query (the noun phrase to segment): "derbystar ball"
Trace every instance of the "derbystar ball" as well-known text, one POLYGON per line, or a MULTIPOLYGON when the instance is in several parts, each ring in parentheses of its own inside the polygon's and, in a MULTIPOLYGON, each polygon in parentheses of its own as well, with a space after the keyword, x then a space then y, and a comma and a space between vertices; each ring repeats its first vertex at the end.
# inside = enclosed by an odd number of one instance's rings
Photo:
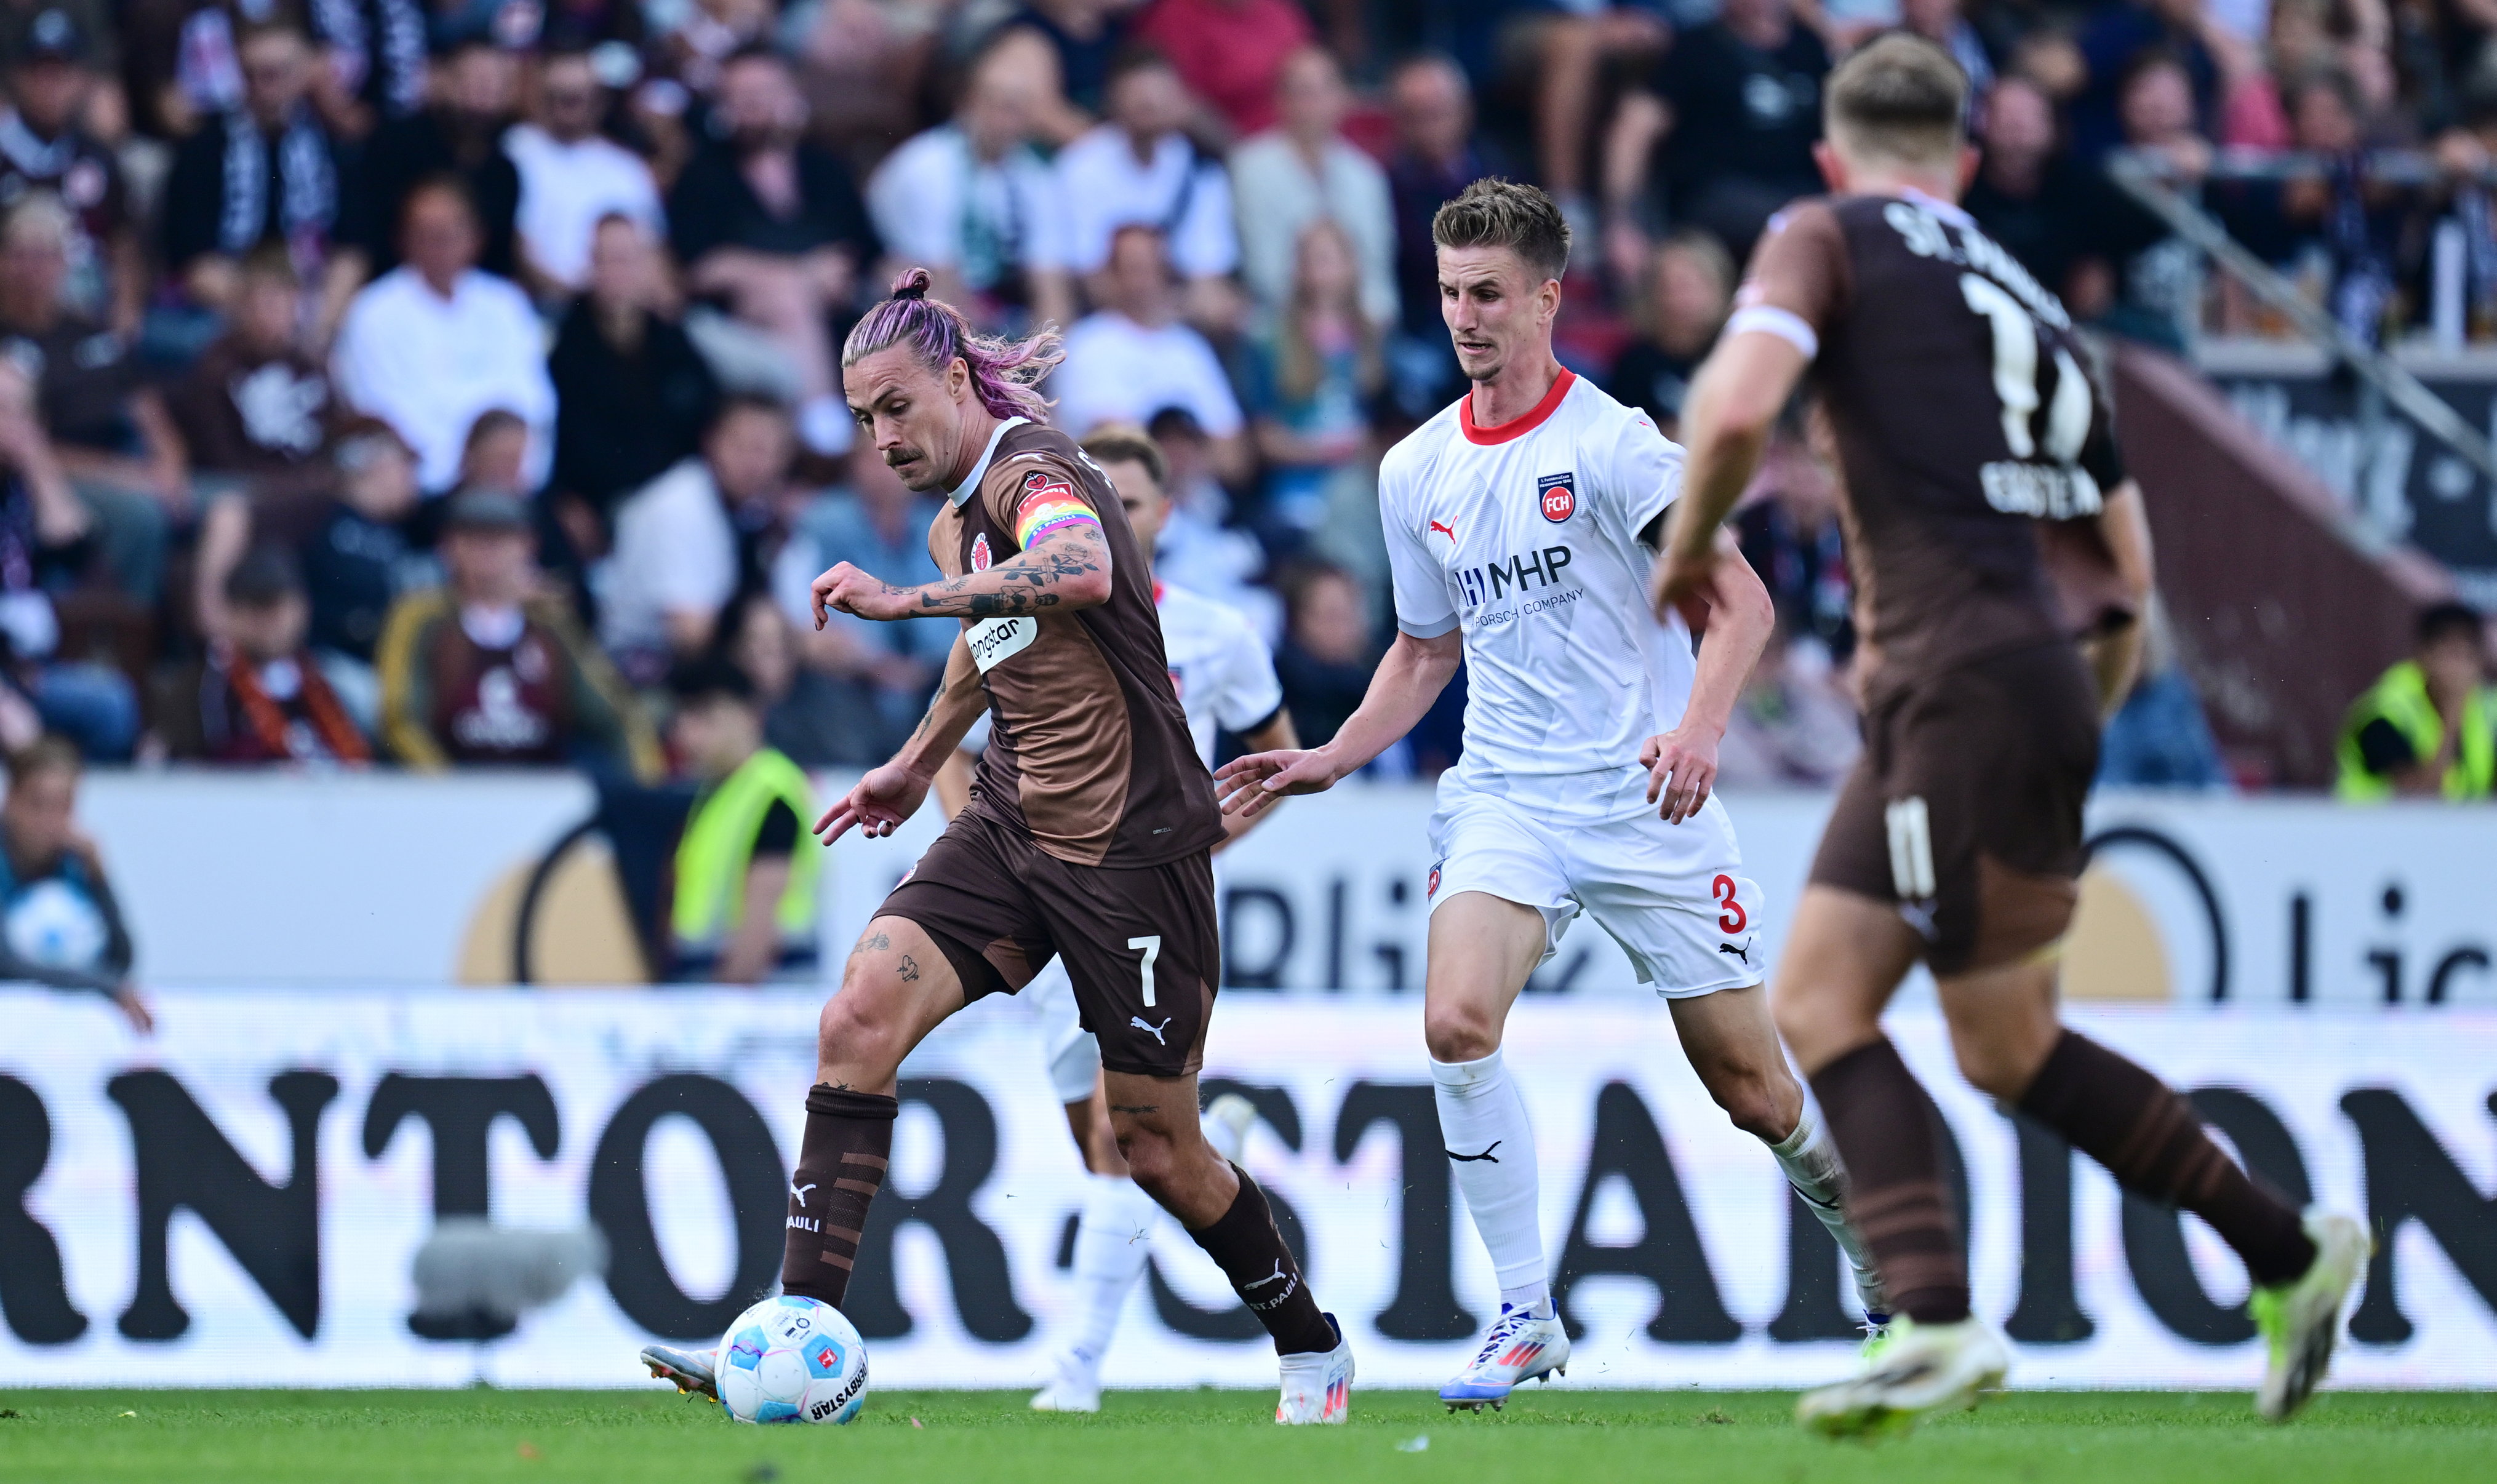
POLYGON ((849 1321, 835 1309, 810 1298, 784 1295, 763 1300, 740 1315, 731 1325, 718 1349, 717 1390, 724 1408, 735 1420, 752 1423, 845 1424, 856 1416, 866 1397, 869 1364, 863 1341, 849 1321))

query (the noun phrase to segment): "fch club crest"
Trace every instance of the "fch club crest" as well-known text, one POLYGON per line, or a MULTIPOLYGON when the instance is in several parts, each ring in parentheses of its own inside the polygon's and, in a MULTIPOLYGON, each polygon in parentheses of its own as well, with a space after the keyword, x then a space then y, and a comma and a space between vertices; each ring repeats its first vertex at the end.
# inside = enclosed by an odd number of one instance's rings
POLYGON ((1547 521, 1555 523, 1565 522, 1575 511, 1574 471, 1539 477, 1536 483, 1541 513, 1547 521))

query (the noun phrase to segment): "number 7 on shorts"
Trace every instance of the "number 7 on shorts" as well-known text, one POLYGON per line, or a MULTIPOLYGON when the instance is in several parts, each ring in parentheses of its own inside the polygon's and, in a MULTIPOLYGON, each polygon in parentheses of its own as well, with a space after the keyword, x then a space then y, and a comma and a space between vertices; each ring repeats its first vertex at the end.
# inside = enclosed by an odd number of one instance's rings
POLYGON ((1140 967, 1143 1004, 1149 1008, 1155 1007, 1154 967, 1162 942, 1161 935, 1155 934, 1128 938, 1126 945, 1129 949, 1140 950, 1142 955, 1140 967))

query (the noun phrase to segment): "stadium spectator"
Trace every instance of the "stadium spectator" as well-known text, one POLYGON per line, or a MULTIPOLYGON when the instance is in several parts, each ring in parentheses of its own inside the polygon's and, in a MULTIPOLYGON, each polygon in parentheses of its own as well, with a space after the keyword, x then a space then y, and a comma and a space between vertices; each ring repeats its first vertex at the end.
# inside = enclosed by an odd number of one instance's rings
POLYGON ((426 9, 421 0, 312 0, 309 9, 312 38, 326 65, 314 97, 330 124, 343 139, 363 140, 381 123, 409 116, 425 105, 428 79, 426 9))
POLYGON ((1307 13, 1291 0, 1152 0, 1136 16, 1132 34, 1137 43, 1158 49, 1189 91, 1212 108, 1232 137, 1247 137, 1275 126, 1278 111, 1278 89, 1292 57, 1316 40, 1307 13))
POLYGON ((205 493, 211 483, 231 485, 254 495, 283 497, 327 490, 335 475, 327 455, 332 425, 340 414, 326 371, 301 347, 300 332, 300 281, 284 250, 265 245, 243 257, 227 329, 171 391, 167 405, 205 493))
POLYGON ((845 451, 852 440, 852 420, 839 396, 831 318, 850 303, 859 270, 878 257, 874 233, 846 164, 806 139, 808 110, 785 60, 767 49, 751 48, 735 53, 721 70, 715 118, 725 137, 694 156, 669 197, 668 213, 674 246, 695 294, 726 299, 739 317, 772 337, 798 377, 798 430, 809 449, 830 455, 845 451))
POLYGON ((234 300, 239 262, 252 249, 272 241, 290 252, 300 273, 322 288, 313 339, 325 344, 366 271, 362 255, 341 241, 342 167, 337 144, 306 102, 315 63, 302 33, 282 21, 244 32, 237 49, 243 93, 238 107, 222 109, 180 142, 165 188, 161 221, 167 269, 194 308, 223 311, 234 300))
POLYGON ((1174 285, 1160 232, 1141 225, 1120 228, 1106 268, 1099 280, 1102 309, 1079 322, 1066 336, 1066 359, 1052 378, 1059 425, 1079 436, 1104 422, 1144 423, 1167 406, 1185 409, 1211 439, 1217 476, 1236 483, 1248 470, 1248 450, 1241 437, 1243 420, 1237 399, 1211 345, 1197 330, 1179 322, 1174 285))
POLYGON ((1691 382, 1729 313, 1734 287, 1735 266, 1720 241, 1704 233, 1687 230, 1664 238, 1651 253, 1642 277, 1632 322, 1636 336, 1616 362, 1606 389, 1620 402, 1644 410, 1668 439, 1675 436, 1691 382))
POLYGON ((756 574, 746 536, 770 521, 784 490, 794 448, 787 413, 775 403, 748 396, 725 399, 696 457, 687 458, 616 506, 612 553, 594 579, 604 646, 638 682, 659 681, 675 660, 696 657, 712 644, 720 614, 756 574))
POLYGON ((1303 743, 1313 748, 1329 742, 1363 701, 1378 657, 1367 597, 1350 572, 1332 566, 1310 566, 1289 574, 1282 584, 1286 609, 1286 633, 1275 658, 1288 711, 1303 743))
POLYGON ((331 681, 367 736, 379 734, 380 689, 376 667, 377 647, 393 605, 413 583, 414 560, 403 527, 419 501, 414 454, 386 423, 363 419, 343 427, 332 456, 339 477, 336 497, 299 549, 310 608, 308 639, 331 681))
POLYGON ((1820 135, 1821 84, 1832 63, 1819 35, 1795 18, 1789 0, 1726 0, 1714 18, 1676 37, 1661 63, 1623 99, 1606 143, 1605 182, 1613 228, 1607 257, 1627 279, 1645 255, 1638 248, 1637 212, 1643 192, 1649 193, 1667 223, 1709 230, 1743 259, 1771 214, 1789 201, 1824 189, 1811 151, 1820 135))
POLYGON ((723 618, 720 642, 714 648, 754 680, 756 702, 763 710, 766 742, 808 769, 873 764, 891 754, 873 734, 876 718, 870 709, 859 706, 853 688, 801 662, 801 634, 773 593, 757 592, 742 596, 723 618))
POLYGON ((671 724, 672 741, 689 774, 701 787, 675 855, 670 921, 670 979, 752 986, 774 978, 816 979, 819 852, 805 832, 818 811, 811 786, 800 766, 769 742, 753 680, 730 661, 716 658, 680 665, 670 680, 677 707, 671 724))
POLYGON ((88 40, 67 10, 47 7, 35 12, 16 48, 0 54, 10 58, 7 110, 0 112, 0 203, 14 203, 40 189, 55 194, 72 213, 71 272, 63 290, 70 308, 127 336, 135 334, 150 284, 133 209, 115 152, 87 129, 83 119, 99 82, 89 64, 88 40))
POLYGON ((929 532, 942 505, 935 496, 912 493, 872 449, 862 447, 850 456, 850 489, 815 502, 798 517, 773 569, 772 586, 787 621, 797 625, 806 667, 840 685, 859 719, 850 730, 862 749, 852 761, 878 762, 900 744, 917 723, 962 627, 952 618, 927 618, 901 622, 873 622, 836 611, 820 631, 813 628, 810 584, 815 576, 844 561, 895 584, 932 583, 942 577, 930 551, 929 532))
POLYGON ((1861 750, 1860 721, 1822 647, 1816 644, 1789 644, 1783 632, 1772 636, 1732 712, 1719 749, 1717 787, 1804 786, 1831 789, 1842 781, 1861 750))
POLYGON ((2075 38, 2087 81, 2070 109, 2072 147, 2081 161, 2094 164, 2122 142, 2138 142, 2126 97, 2138 71, 2154 57, 2177 68, 2187 95, 2183 127, 2206 134, 2216 122, 2226 79, 2256 70, 2252 49, 2215 21, 2207 0, 2110 0, 2095 9, 2075 38))
MULTIPOLYGON (((2398 263, 2414 204, 2408 191, 2372 177, 2362 153, 2362 102, 2355 82, 2347 73, 2326 70, 2297 79, 2287 94, 2294 148, 2314 162, 2276 186, 2276 207, 2284 240, 2269 244, 2275 259, 2286 260, 2318 248, 2329 266, 2326 308, 2345 331, 2368 344, 2382 336, 2397 287, 2398 263)), ((2239 223, 2241 236, 2257 236, 2239 223)))
POLYGON ((558 324, 548 370, 557 399, 552 482, 560 512, 575 499, 600 523, 580 529, 568 519, 575 545, 593 556, 606 549, 604 522, 617 500, 693 453, 718 406, 720 384, 680 323, 658 244, 642 225, 624 215, 610 215, 599 224, 590 252, 587 292, 574 301, 558 324))
POLYGON ((1472 100, 1464 72, 1444 57, 1425 55, 1401 64, 1389 78, 1388 92, 1396 144, 1388 171, 1396 234, 1396 276, 1400 310, 1399 331, 1389 345, 1394 406, 1407 421, 1422 422, 1459 395, 1461 380, 1439 309, 1436 251, 1430 225, 1439 206, 1492 171, 1475 143, 1472 100))
POLYGON ((599 132, 611 101, 587 51, 568 50, 549 54, 538 71, 533 119, 514 125, 503 137, 502 148, 516 169, 519 187, 516 226, 523 280, 552 298, 572 295, 589 283, 594 237, 608 217, 620 216, 653 234, 664 234, 665 224, 657 184, 648 162, 599 132))
POLYGON ((68 585, 82 571, 93 546, 94 516, 79 500, 35 414, 33 386, 14 362, 0 356, 0 655, 5 655, 7 685, 0 693, 0 733, 31 731, 17 701, 30 703, 43 727, 70 736, 91 759, 127 759, 139 728, 138 703, 130 681, 117 671, 92 662, 59 660, 60 624, 50 588, 68 585))
POLYGON ((2497 788, 2497 693, 2489 684, 2489 642, 2484 618, 2466 605, 2449 602, 2432 605, 2419 614, 2414 655, 2390 668, 2350 710, 2336 747, 2339 798, 2355 802, 2400 797, 2442 798, 2450 802, 2486 801, 2497 788))
POLYGON ((33 378, 37 409, 53 455, 93 516, 97 561, 118 588, 141 603, 153 603, 161 586, 170 521, 189 512, 191 493, 186 456, 160 395, 145 382, 131 345, 105 326, 64 307, 61 291, 69 270, 71 217, 55 199, 43 194, 21 202, 0 221, 0 353, 33 378))
POLYGON ((2102 786, 2213 789, 2227 789, 2231 781, 2193 681, 2181 667, 2164 604, 2154 595, 2147 612, 2143 655, 2134 685, 2102 735, 2097 784, 2102 786))
MULTIPOLYGON (((1997 78, 1996 58, 1981 30, 1968 17, 1963 0, 1898 0, 1899 28, 1933 42, 1950 54, 1968 79, 1969 118, 1972 124, 1982 117, 1983 101, 1994 87, 1997 78)), ((1853 49, 1851 41, 1844 49, 1853 49)))
POLYGON ((1054 174, 1034 144, 1049 68, 1044 46, 1030 29, 1010 28, 992 41, 972 64, 961 103, 952 120, 913 137, 886 158, 869 180, 867 198, 878 235, 897 263, 929 268, 936 295, 992 325, 1027 318, 1033 323, 1071 324, 1074 305, 1058 237, 1062 224, 1054 174), (1032 52, 1045 53, 1035 67, 1032 52))
POLYGON ((1346 474, 1357 477, 1365 491, 1373 437, 1366 406, 1383 380, 1382 335, 1363 310, 1359 273, 1350 237, 1335 221, 1319 217, 1309 222, 1299 238, 1294 282, 1271 332, 1254 347, 1248 401, 1257 450, 1266 467, 1264 519, 1279 530, 1305 535, 1322 524, 1346 474))
POLYGON ((63 739, 46 736, 10 755, 8 794, 0 804, 0 980, 96 994, 110 999, 141 1035, 153 1031, 152 1012, 131 977, 136 951, 95 843, 77 826, 77 796, 84 771, 78 749, 63 739))
MULTIPOLYGON (((2102 177, 2087 202, 2087 229, 2069 287, 2070 305, 2075 316, 2172 349, 2181 349, 2199 313, 2199 251, 2173 235, 2165 223, 2102 177)), ((2136 154, 2158 163, 2180 187, 2197 188, 2212 167, 2213 148, 2197 126, 2190 73, 2172 54, 2152 51, 2141 60, 2120 89, 2120 110, 2124 143, 2136 154)))
POLYGON ((438 178, 419 185, 407 198, 401 239, 406 261, 358 293, 341 328, 332 363, 337 389, 350 406, 391 423, 419 454, 421 485, 429 492, 444 492, 455 483, 468 431, 480 413, 498 408, 521 416, 532 431, 531 473, 543 471, 549 459, 555 402, 545 361, 544 334, 527 296, 510 281, 481 271, 476 266, 482 239, 474 208, 457 181, 438 178))
POLYGON ((356 169, 357 188, 347 195, 350 211, 345 234, 364 252, 374 273, 386 273, 400 262, 398 233, 412 195, 422 183, 448 178, 460 183, 482 232, 475 266, 507 280, 519 277, 515 224, 522 190, 518 170, 500 145, 517 102, 519 59, 480 34, 452 44, 434 62, 431 100, 424 110, 381 125, 363 144, 356 169))
POLYGON ((1008 17, 1000 29, 1027 31, 1046 42, 1055 56, 1066 105, 1063 113, 1080 126, 1068 133, 1050 128, 1047 135, 1053 144, 1063 145, 1095 114, 1102 112, 1113 66, 1128 39, 1127 22, 1135 0, 1026 0, 1008 17))
POLYGON ((2066 290, 2093 188, 2058 145, 2054 103, 2033 79, 2017 76, 2005 78, 1983 98, 1980 170, 1960 204, 1988 236, 2010 252, 2044 286, 2060 293, 2066 290))
POLYGON ((537 578, 529 508, 519 498, 493 491, 465 491, 452 499, 440 547, 446 585, 410 592, 393 605, 379 647, 384 743, 402 764, 423 772, 467 764, 567 764, 653 782, 661 772, 657 743, 637 703, 559 598, 544 591, 537 578))
POLYGON ((279 548, 264 548, 248 554, 226 578, 223 593, 229 637, 210 646, 199 695, 202 754, 217 762, 260 764, 282 762, 362 764, 371 757, 364 736, 308 648, 309 604, 301 575, 293 558, 279 548))
POLYGON ((1332 54, 1309 46, 1286 59, 1279 85, 1280 124, 1241 144, 1229 159, 1238 221, 1241 270, 1257 307, 1270 317, 1284 313, 1292 296, 1296 259, 1309 224, 1325 219, 1340 228, 1358 264, 1359 311, 1375 327, 1397 322, 1396 222, 1386 175, 1376 162, 1343 137, 1342 129, 1352 100, 1332 54))
POLYGON ((1169 259, 1187 282, 1189 315, 1205 324, 1228 324, 1237 318, 1227 278, 1240 262, 1230 183, 1220 162, 1207 154, 1185 134, 1189 99, 1166 58, 1147 47, 1121 54, 1108 84, 1109 119, 1066 146, 1056 158, 1065 260, 1071 270, 1088 280, 1095 301, 1105 300, 1112 292, 1099 281, 1109 274, 1115 237, 1125 226, 1151 226, 1166 240, 1169 259))

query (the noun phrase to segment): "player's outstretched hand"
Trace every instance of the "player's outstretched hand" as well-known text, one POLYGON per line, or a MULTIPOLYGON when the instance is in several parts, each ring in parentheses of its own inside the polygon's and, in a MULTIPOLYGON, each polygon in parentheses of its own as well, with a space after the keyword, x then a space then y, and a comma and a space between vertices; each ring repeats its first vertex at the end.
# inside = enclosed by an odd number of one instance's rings
POLYGON ((812 606, 816 629, 824 629, 831 610, 836 610, 870 619, 889 620, 911 616, 916 613, 906 589, 898 588, 845 561, 820 575, 811 585, 812 606))
POLYGON ((868 837, 887 837, 921 806, 931 783, 897 763, 888 763, 868 773, 858 784, 816 822, 812 830, 827 846, 855 826, 868 837))
POLYGON ((1697 813, 1708 798, 1718 773, 1718 740, 1703 731, 1695 733, 1679 729, 1650 738, 1643 746, 1640 762, 1651 770, 1647 800, 1652 804, 1660 803, 1659 817, 1677 825, 1697 813))
POLYGON ((1216 773, 1217 795, 1224 814, 1253 818, 1287 796, 1319 793, 1331 787, 1340 776, 1321 749, 1284 749, 1242 756, 1226 764, 1216 773))

